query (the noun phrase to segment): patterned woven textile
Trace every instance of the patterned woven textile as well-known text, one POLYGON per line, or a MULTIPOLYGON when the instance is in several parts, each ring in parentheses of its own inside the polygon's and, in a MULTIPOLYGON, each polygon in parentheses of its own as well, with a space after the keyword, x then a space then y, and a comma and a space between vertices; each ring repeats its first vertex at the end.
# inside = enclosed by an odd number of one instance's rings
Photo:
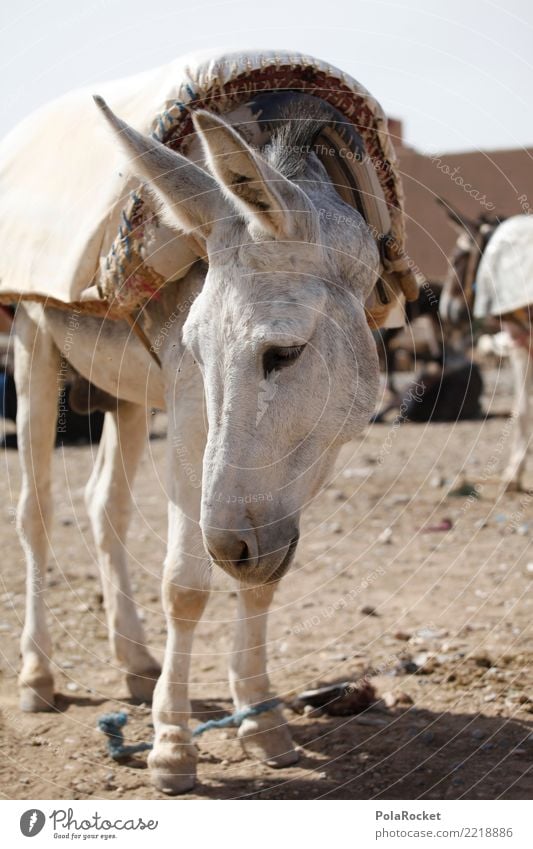
MULTIPOLYGON (((61 305, 78 305, 82 310, 118 318, 136 310, 169 280, 183 276, 198 252, 185 236, 170 233, 153 212, 142 188, 129 172, 92 101, 91 92, 86 89, 69 94, 38 111, 16 128, 0 145, 0 301, 6 303, 23 297, 61 305)), ((184 57, 168 65, 131 78, 96 87, 116 113, 134 127, 195 159, 191 112, 198 107, 224 114, 232 124, 246 126, 254 144, 267 143, 269 125, 263 114, 286 96, 319 98, 331 108, 333 118, 315 148, 344 200, 361 210, 381 247, 382 273, 367 308, 370 322, 381 326, 404 297, 416 298, 417 286, 404 251, 402 187, 385 118, 377 101, 358 83, 340 70, 311 57, 282 51, 213 53, 184 57)))

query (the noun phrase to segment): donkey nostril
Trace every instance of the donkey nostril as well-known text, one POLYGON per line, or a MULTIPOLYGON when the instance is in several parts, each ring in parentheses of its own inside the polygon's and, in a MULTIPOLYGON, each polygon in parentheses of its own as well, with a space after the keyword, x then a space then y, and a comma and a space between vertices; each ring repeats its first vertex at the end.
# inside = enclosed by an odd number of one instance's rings
POLYGON ((244 542, 242 542, 242 546, 239 559, 238 558, 237 565, 242 566, 246 565, 249 560, 249 550, 248 545, 244 542))
POLYGON ((208 553, 213 561, 220 563, 228 562, 233 564, 238 567, 247 567, 251 565, 253 561, 253 549, 238 535, 229 533, 221 535, 215 539, 211 539, 206 546, 208 553))

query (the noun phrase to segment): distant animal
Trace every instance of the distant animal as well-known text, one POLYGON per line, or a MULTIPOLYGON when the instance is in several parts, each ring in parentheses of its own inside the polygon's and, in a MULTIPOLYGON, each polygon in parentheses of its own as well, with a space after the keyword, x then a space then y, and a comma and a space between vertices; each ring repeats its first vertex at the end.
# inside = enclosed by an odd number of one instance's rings
POLYGON ((402 329, 385 329, 380 331, 380 337, 385 353, 386 378, 388 387, 395 395, 371 420, 380 423, 390 411, 399 408, 398 421, 423 422, 449 422, 479 418, 481 414, 481 397, 483 390, 483 381, 479 367, 473 362, 446 349, 443 333, 443 326, 439 311, 442 284, 435 282, 427 282, 421 285, 419 299, 406 305, 406 318, 409 326, 421 316, 427 316, 431 319, 432 343, 428 353, 416 357, 434 365, 418 373, 413 381, 401 392, 396 387, 396 350, 393 343, 402 329))
MULTIPOLYGON (((418 318, 429 317, 431 324, 431 337, 428 347, 428 353, 420 355, 422 359, 439 360, 442 356, 443 345, 442 332, 442 323, 439 311, 439 306, 442 290, 442 283, 425 281, 420 285, 418 299, 405 304, 405 318, 407 326, 412 325, 418 318)), ((394 343, 400 334, 405 333, 404 328, 382 328, 376 332, 378 351, 383 361, 385 370, 387 387, 391 392, 396 393, 396 365, 398 350, 394 343)))
POLYGON ((519 215, 504 219, 482 215, 475 222, 466 218, 441 201, 459 234, 455 250, 450 259, 450 268, 441 300, 441 314, 444 320, 465 326, 471 325, 473 318, 497 317, 511 341, 510 357, 513 372, 514 392, 513 412, 515 420, 510 455, 501 479, 507 491, 521 491, 531 431, 531 397, 533 389, 532 335, 533 283, 533 216, 519 215))
POLYGON ((439 308, 441 318, 452 326, 466 328, 471 328, 474 314, 475 283, 481 261, 486 248, 493 235, 505 219, 483 213, 475 220, 464 217, 441 198, 436 198, 437 203, 445 209, 451 224, 458 235, 456 243, 449 260, 448 271, 445 277, 439 308))
POLYGON ((423 370, 417 375, 415 380, 404 392, 400 419, 416 423, 429 422, 451 422, 477 419, 482 416, 481 398, 483 390, 483 380, 479 366, 474 362, 461 359, 457 362, 453 362, 442 368, 438 366, 423 370))

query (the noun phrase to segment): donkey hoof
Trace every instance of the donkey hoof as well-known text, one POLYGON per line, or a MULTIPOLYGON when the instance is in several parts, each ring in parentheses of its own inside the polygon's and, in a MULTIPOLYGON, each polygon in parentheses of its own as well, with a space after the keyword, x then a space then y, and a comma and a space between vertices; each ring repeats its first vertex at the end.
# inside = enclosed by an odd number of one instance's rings
POLYGON ((177 795, 188 792, 194 787, 196 778, 197 749, 191 742, 191 735, 188 729, 178 726, 165 726, 157 734, 153 749, 148 756, 148 766, 150 770, 152 783, 161 791, 169 795, 177 795))
POLYGON ((161 791, 168 795, 178 795, 188 792, 195 786, 196 778, 196 765, 197 761, 196 750, 192 747, 194 754, 182 753, 177 760, 174 753, 172 759, 166 745, 162 750, 154 751, 148 756, 148 763, 152 783, 161 791))
POLYGON ((239 728, 238 735, 243 750, 248 757, 265 763, 272 768, 283 768, 295 764, 299 758, 298 752, 294 748, 291 736, 287 725, 279 712, 273 711, 256 718, 245 719, 239 728))
POLYGON ((51 711, 55 710, 54 687, 52 679, 36 683, 32 686, 25 684, 20 684, 20 709, 24 712, 38 712, 51 711))
POLYGON ((162 769, 151 769, 151 780, 153 785, 159 790, 167 795, 175 796, 189 792, 194 788, 196 781, 196 776, 195 772, 187 774, 179 772, 166 771, 162 769))
POLYGON ((161 672, 161 668, 157 665, 139 673, 128 673, 126 677, 126 681, 131 697, 134 701, 151 703, 154 689, 161 672))

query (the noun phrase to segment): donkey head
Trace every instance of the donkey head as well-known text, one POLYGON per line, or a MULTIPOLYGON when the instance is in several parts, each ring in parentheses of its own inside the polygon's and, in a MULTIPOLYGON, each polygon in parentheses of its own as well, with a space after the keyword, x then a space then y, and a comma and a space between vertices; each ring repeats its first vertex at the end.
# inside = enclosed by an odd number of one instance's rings
MULTIPOLYGON (((298 540, 300 512, 322 485, 341 445, 352 438, 368 421, 378 390, 378 366, 375 345, 366 320, 364 305, 377 277, 379 258, 375 243, 362 217, 341 200, 309 144, 291 145, 290 120, 261 153, 250 147, 234 129, 220 118, 201 110, 192 116, 203 145, 206 170, 127 126, 99 103, 131 160, 131 168, 144 179, 158 201, 166 221, 200 241, 208 259, 208 272, 202 291, 193 304, 184 326, 183 342, 194 356, 203 374, 208 420, 208 439, 204 457, 201 524, 205 545, 213 560, 240 580, 257 583, 279 579, 289 566, 298 540)), ((297 134, 300 144, 305 133, 300 121, 297 134)))
POLYGON ((444 208, 453 227, 458 233, 456 244, 449 261, 449 268, 445 280, 440 305, 441 318, 456 326, 467 324, 471 321, 475 295, 475 281, 480 262, 486 246, 495 229, 500 224, 500 219, 482 214, 475 220, 468 219, 457 212, 443 199, 437 197, 437 202, 444 208))

